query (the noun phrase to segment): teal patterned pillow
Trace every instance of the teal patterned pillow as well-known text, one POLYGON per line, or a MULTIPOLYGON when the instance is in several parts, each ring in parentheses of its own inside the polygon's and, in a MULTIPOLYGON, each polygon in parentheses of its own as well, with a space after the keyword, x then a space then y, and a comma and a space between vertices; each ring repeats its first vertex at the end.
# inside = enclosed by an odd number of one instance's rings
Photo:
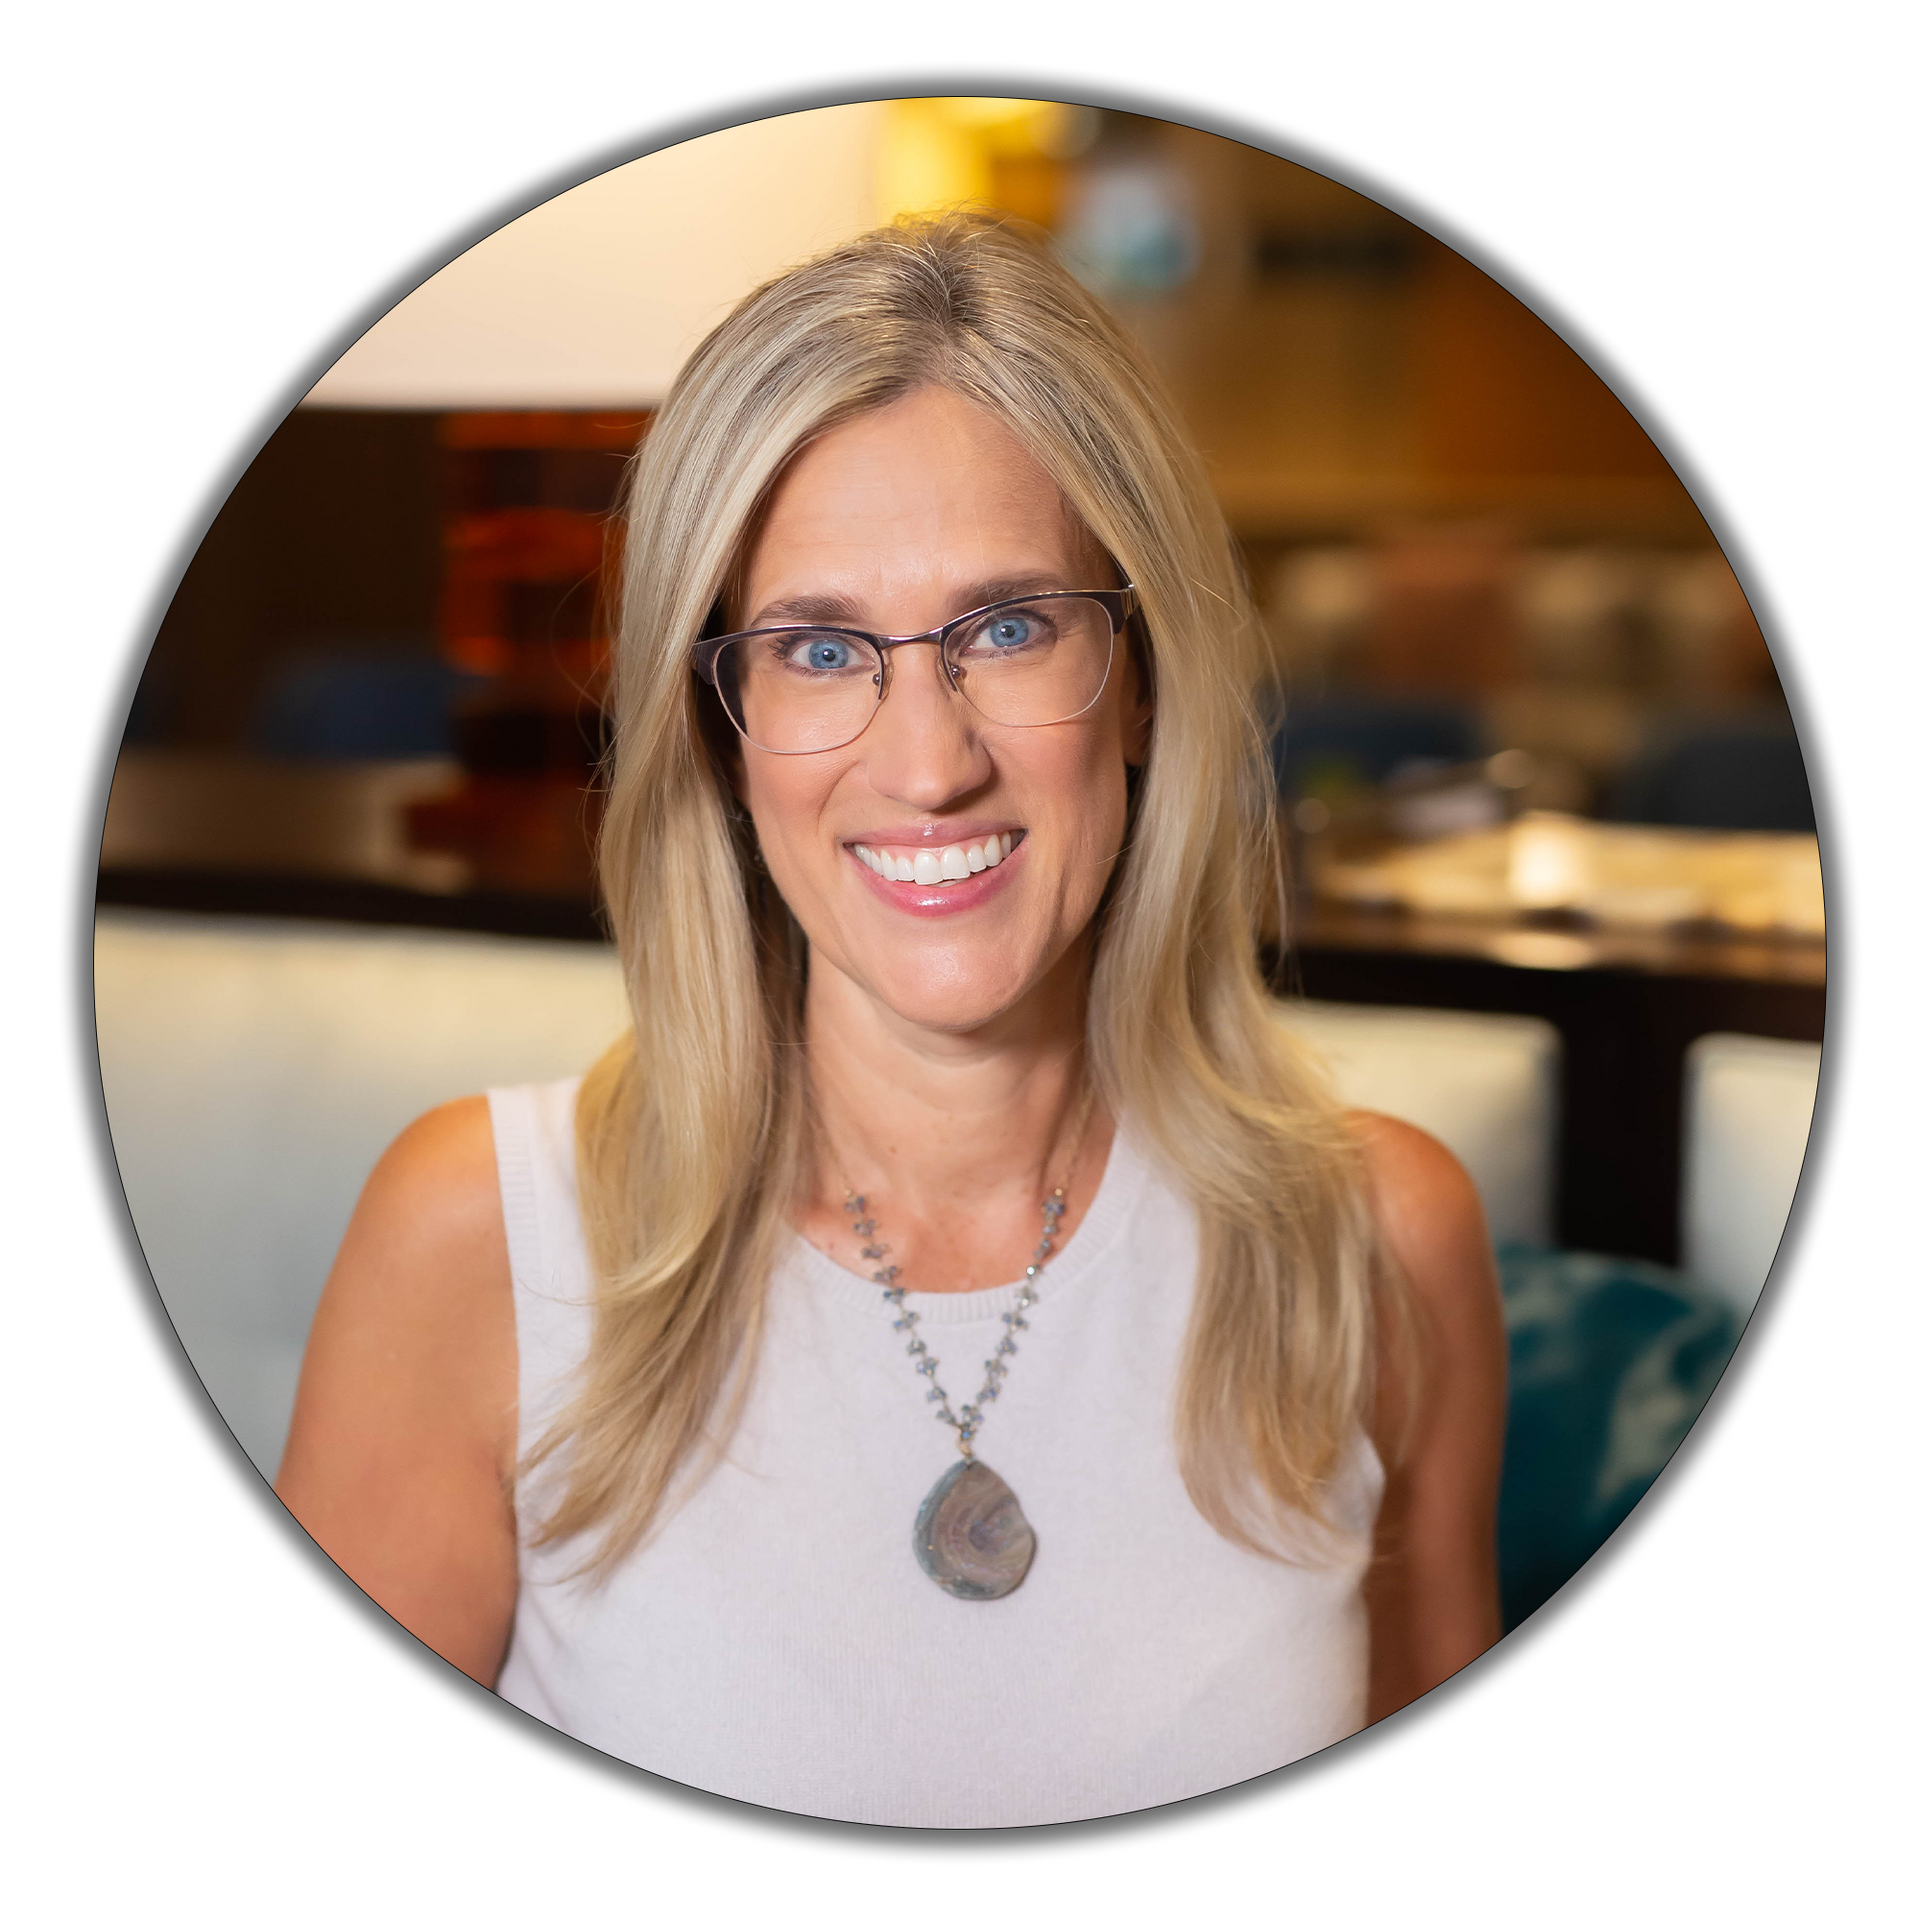
POLYGON ((1501 1598, 1506 1627, 1512 1628, 1549 1598, 1614 1531, 1671 1458, 1721 1376, 1741 1330, 1731 1310, 1682 1274, 1649 1262, 1601 1254, 1510 1247, 1500 1250, 1499 1263, 1510 1356, 1509 1412, 1499 1509, 1501 1598))

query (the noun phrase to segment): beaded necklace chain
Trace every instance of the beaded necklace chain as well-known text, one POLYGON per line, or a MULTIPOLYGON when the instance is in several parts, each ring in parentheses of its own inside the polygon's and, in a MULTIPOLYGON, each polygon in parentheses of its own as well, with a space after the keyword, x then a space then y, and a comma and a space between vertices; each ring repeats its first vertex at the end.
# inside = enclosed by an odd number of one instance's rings
POLYGON ((927 1383, 926 1397, 936 1419, 954 1429, 961 1459, 942 1476, 921 1504, 914 1529, 914 1554, 925 1572, 948 1593, 963 1599, 997 1599, 1013 1591, 1024 1578, 1035 1551, 1035 1536, 1011 1487, 973 1454, 973 1440, 985 1422, 987 1405, 999 1397, 1009 1361, 1018 1350, 1014 1335, 1028 1330, 1026 1311, 1036 1304, 1035 1284, 1051 1256, 1067 1202, 1067 1185, 1078 1158, 1091 1105, 1091 1085, 1082 1094, 1063 1179, 1042 1203, 1043 1231, 1002 1320, 1004 1331, 986 1365, 983 1381, 973 1400, 955 1410, 938 1374, 939 1363, 918 1331, 921 1315, 906 1306, 899 1266, 886 1260, 891 1248, 878 1240, 878 1224, 864 1196, 843 1179, 845 1202, 863 1261, 875 1263, 872 1276, 896 1314, 892 1327, 906 1336, 906 1352, 927 1383))

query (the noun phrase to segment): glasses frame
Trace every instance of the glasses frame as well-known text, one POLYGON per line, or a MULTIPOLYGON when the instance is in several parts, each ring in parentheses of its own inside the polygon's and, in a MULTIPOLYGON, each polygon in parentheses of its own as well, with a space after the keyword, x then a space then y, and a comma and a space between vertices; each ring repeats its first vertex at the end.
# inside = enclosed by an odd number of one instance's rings
POLYGON ((882 635, 848 627, 816 622, 783 623, 700 639, 691 650, 692 669, 713 689, 729 720, 744 741, 759 751, 787 757, 840 750, 861 738, 891 689, 893 651, 905 645, 932 644, 939 646, 942 667, 952 691, 980 712, 967 694, 946 651, 948 639, 959 630, 1004 608, 1068 598, 1098 602, 1109 615, 1112 633, 1108 663, 1100 686, 1081 710, 1048 722, 1002 722, 982 714, 989 724, 1025 727, 1062 724, 1086 712, 1098 701, 1111 674, 1112 648, 1139 610, 1138 591, 1130 584, 1111 590, 1060 590, 1020 595, 986 604, 926 632, 908 635, 882 635), (736 641, 769 635, 795 633, 836 634, 866 642, 881 656, 881 686, 871 711, 859 730, 835 746, 786 749, 766 747, 750 738, 718 686, 718 660, 722 649, 736 641))

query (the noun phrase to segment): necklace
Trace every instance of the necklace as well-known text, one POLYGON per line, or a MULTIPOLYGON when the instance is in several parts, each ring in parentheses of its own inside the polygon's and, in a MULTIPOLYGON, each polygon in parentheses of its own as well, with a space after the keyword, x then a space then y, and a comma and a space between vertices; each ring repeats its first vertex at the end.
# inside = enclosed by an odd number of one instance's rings
MULTIPOLYGON (((1042 1204, 1043 1232, 1002 1321, 1004 1328, 975 1397, 956 1411, 937 1375, 939 1362, 916 1330, 921 1316, 907 1307, 897 1264, 876 1265, 872 1276, 897 1314, 892 1326, 906 1336, 906 1351, 927 1383, 926 1398, 938 1420, 954 1429, 961 1458, 938 1479, 919 1507, 913 1532, 913 1552, 923 1571, 948 1594, 966 1600, 997 1600, 1018 1588, 1030 1567, 1036 1538, 1014 1491, 1001 1476, 974 1455, 972 1442, 984 1423, 986 1406, 999 1397, 1009 1359, 1018 1351, 1014 1335, 1027 1330, 1026 1311, 1036 1303, 1035 1284, 1052 1253, 1091 1105, 1091 1084, 1083 1090, 1064 1176, 1042 1204)), ((879 1263, 889 1254, 865 1198, 842 1179, 862 1259, 879 1263)))

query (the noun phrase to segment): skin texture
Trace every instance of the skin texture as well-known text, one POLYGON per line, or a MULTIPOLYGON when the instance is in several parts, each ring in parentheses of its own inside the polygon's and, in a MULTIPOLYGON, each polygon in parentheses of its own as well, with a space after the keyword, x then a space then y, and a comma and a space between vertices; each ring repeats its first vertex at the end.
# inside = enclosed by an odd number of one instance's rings
MULTIPOLYGON (((932 646, 898 649, 889 695, 860 739, 828 753, 776 757, 743 744, 728 772, 753 821, 768 868, 812 943, 806 1030, 823 1146, 794 1225, 831 1255, 857 1267, 842 1180, 866 1191, 909 1287, 951 1291, 1003 1284, 1025 1263, 1047 1191, 1069 1180, 1068 1238, 1105 1167, 1114 1121, 1080 1097, 1089 925, 1125 835, 1126 769, 1150 752, 1152 720, 1132 658, 1121 659, 1089 712, 1049 728, 990 724, 947 684, 932 646), (978 902, 957 912, 897 901, 848 850, 853 841, 897 852, 1012 828, 1026 836, 978 902)), ((515 1346, 509 1275, 485 1102, 463 1100, 415 1122, 377 1167, 346 1236, 310 1342, 279 1492, 319 1543, 383 1607, 467 1674, 492 1684, 504 1654, 514 1603, 514 1530, 508 1488, 515 1434, 515 1346)), ((891 634, 917 634, 1009 593, 1121 584, 1048 478, 1003 427, 948 393, 928 388, 824 435, 794 460, 770 501, 729 614, 738 628, 801 617, 891 634)), ((1373 1632, 1372 1718, 1393 1710, 1455 1672, 1498 1638, 1491 1530, 1502 1420, 1504 1344, 1485 1228, 1471 1183, 1442 1146, 1402 1122, 1360 1118, 1383 1229, 1407 1277, 1424 1333, 1417 1392, 1408 1350, 1384 1353, 1376 1434, 1391 1467, 1368 1603, 1373 1632)))

